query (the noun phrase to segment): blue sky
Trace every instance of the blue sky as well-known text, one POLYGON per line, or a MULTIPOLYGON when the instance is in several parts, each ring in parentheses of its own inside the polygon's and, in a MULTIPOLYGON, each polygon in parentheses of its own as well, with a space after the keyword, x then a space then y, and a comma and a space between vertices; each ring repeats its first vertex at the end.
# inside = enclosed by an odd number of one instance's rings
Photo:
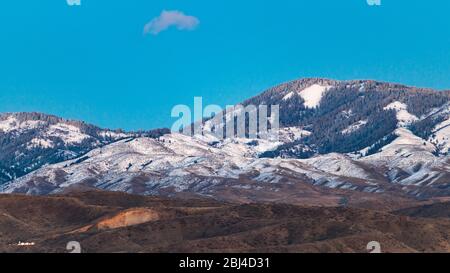
POLYGON ((176 120, 170 117, 171 108, 177 104, 192 104, 194 96, 202 96, 205 104, 234 104, 279 83, 303 77, 325 77, 339 79, 375 79, 450 90, 450 0, 381 0, 383 5, 376 7, 367 5, 366 0, 154 0, 82 0, 82 6, 68 6, 65 0, 39 1, 23 0, 3 1, 0 13, 0 112, 38 111, 85 121, 109 128, 146 129, 171 125, 176 120), (199 21, 182 31, 175 27, 159 31, 157 35, 144 32, 144 26, 164 10, 181 12, 199 21))

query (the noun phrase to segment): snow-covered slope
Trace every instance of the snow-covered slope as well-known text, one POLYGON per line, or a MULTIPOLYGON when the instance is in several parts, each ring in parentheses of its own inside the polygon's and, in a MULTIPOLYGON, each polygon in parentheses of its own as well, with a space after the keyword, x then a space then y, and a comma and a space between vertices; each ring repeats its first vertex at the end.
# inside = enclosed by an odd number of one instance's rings
POLYGON ((127 137, 128 135, 120 131, 114 131, 102 129, 82 122, 66 120, 54 116, 37 113, 10 113, 10 114, 0 114, 0 183, 19 177, 44 165, 58 162, 77 157, 93 149, 127 137))
POLYGON ((360 120, 351 125, 345 129, 341 131, 343 135, 344 134, 349 134, 359 130, 361 127, 367 124, 367 120, 360 120))
POLYGON ((310 108, 314 108, 319 106, 321 100, 324 93, 332 87, 330 86, 324 86, 316 84, 314 84, 309 87, 299 92, 300 96, 304 99, 305 103, 304 102, 305 107, 310 108))
POLYGON ((403 126, 411 124, 413 122, 418 120, 418 118, 414 115, 408 112, 408 106, 404 103, 398 102, 400 101, 395 101, 384 107, 384 110, 395 110, 397 114, 397 119, 399 122, 399 126, 403 126))
MULTIPOLYGON (((19 192, 31 194, 44 194, 60 192, 71 186, 86 186, 104 189, 142 194, 159 194, 163 192, 181 192, 186 191, 204 194, 212 194, 217 186, 228 180, 237 181, 243 180, 255 182, 254 189, 267 190, 263 185, 289 183, 307 183, 321 187, 366 192, 385 192, 388 188, 387 181, 403 185, 420 184, 425 177, 418 175, 442 163, 431 152, 431 147, 424 146, 421 150, 423 143, 406 129, 398 129, 399 136, 397 140, 385 147, 382 152, 359 160, 353 160, 343 154, 331 154, 314 157, 310 159, 280 159, 258 158, 258 154, 281 144, 272 144, 265 140, 229 139, 217 142, 200 136, 191 137, 176 133, 156 138, 133 138, 120 141, 92 151, 80 158, 45 167, 0 187, 3 192, 19 192), (395 176, 402 171, 410 174, 405 177, 395 176), (421 160, 425 162, 419 170, 415 165, 421 160)), ((433 174, 434 181, 438 178, 439 173, 433 174)))
MULTIPOLYGON (((193 137, 177 133, 162 135, 151 138, 98 129, 94 132, 76 124, 59 120, 26 119, 8 116, 0 119, 0 133, 23 138, 21 149, 36 151, 40 156, 46 151, 62 151, 68 153, 67 160, 46 161, 47 165, 40 168, 39 162, 32 162, 31 173, 17 178, 7 172, 9 182, 0 185, 0 192, 36 194, 59 193, 73 188, 86 187, 142 194, 163 194, 192 193, 224 198, 252 200, 277 200, 294 197, 310 198, 334 193, 334 197, 352 194, 389 194, 419 198, 450 196, 450 168, 447 155, 450 144, 450 110, 447 95, 428 90, 406 87, 401 85, 368 81, 354 81, 342 82, 319 79, 308 79, 280 85, 242 104, 280 104, 280 122, 279 139, 264 139, 230 138, 220 140, 210 135, 197 135, 193 137), (76 150, 86 143, 92 144, 85 150, 76 150)), ((223 126, 210 120, 205 122, 204 127, 223 126)), ((13 160, 21 160, 21 150, 14 150, 13 160)), ((39 160, 39 155, 31 158, 39 160)))
POLYGON ((433 109, 427 117, 428 120, 433 121, 439 121, 432 127, 428 141, 432 143, 436 146, 438 152, 445 155, 449 153, 450 143, 449 139, 450 137, 450 104, 445 104, 444 106, 436 109, 433 109))
POLYGON ((333 87, 328 85, 325 86, 317 84, 314 84, 308 87, 307 87, 300 91, 292 91, 288 93, 284 96, 282 100, 286 101, 297 95, 301 97, 304 101, 304 106, 307 108, 314 108, 318 107, 323 96, 326 92, 327 91, 333 87))
POLYGON ((39 120, 24 120, 22 121, 13 115, 4 115, 2 119, 0 119, 0 132, 7 133, 14 131, 16 131, 19 133, 27 130, 36 128, 43 124, 43 122, 39 120))
POLYGON ((202 137, 191 137, 175 133, 157 139, 145 138, 139 138, 124 140, 94 150, 80 158, 45 167, 15 181, 4 185, 0 189, 4 192, 22 192, 32 194, 43 194, 59 192, 65 188, 78 184, 87 185, 110 190, 118 190, 143 194, 155 193, 169 188, 178 192, 201 186, 202 190, 213 188, 215 184, 228 179, 240 180, 245 175, 248 179, 261 183, 277 183, 285 177, 301 177, 303 182, 322 184, 326 187, 335 188, 341 186, 345 188, 356 188, 365 180, 371 180, 371 175, 344 156, 338 155, 332 155, 305 160, 283 159, 260 159, 257 154, 273 148, 273 144, 263 140, 231 139, 223 141, 218 144, 205 141, 202 137), (355 180, 354 185, 348 178, 355 180))
POLYGON ((447 168, 446 159, 436 157, 433 153, 435 149, 434 145, 414 135, 408 130, 404 128, 400 128, 395 132, 398 136, 393 142, 382 148, 380 152, 361 159, 361 161, 377 166, 385 168, 387 176, 391 182, 407 185, 420 185, 424 183, 430 183, 442 173, 438 169, 443 168, 447 168))

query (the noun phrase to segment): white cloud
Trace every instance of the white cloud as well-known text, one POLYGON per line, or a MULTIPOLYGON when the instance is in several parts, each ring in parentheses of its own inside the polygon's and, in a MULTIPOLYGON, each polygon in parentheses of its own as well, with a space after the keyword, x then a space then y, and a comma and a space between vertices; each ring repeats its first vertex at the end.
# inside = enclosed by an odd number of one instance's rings
POLYGON ((163 10, 161 15, 153 19, 148 23, 144 27, 144 34, 148 34, 157 35, 161 32, 166 30, 170 27, 173 26, 180 30, 194 30, 198 26, 200 22, 198 18, 191 16, 186 15, 182 12, 174 10, 175 11, 169 11, 163 10))

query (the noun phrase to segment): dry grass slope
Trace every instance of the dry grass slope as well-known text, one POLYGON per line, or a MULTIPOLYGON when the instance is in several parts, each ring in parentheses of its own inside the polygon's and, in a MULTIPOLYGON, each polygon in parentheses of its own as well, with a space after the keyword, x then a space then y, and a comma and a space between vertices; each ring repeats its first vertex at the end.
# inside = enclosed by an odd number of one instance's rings
POLYGON ((68 241, 79 241, 84 252, 366 252, 366 246, 369 241, 380 241, 383 252, 450 252, 450 221, 447 216, 450 210, 448 204, 432 205, 439 208, 441 217, 434 217, 436 212, 432 213, 429 219, 422 211, 429 211, 430 207, 419 207, 392 212, 340 207, 307 207, 294 205, 269 203, 241 204, 222 203, 208 199, 175 199, 129 195, 124 193, 94 191, 73 193, 59 196, 34 197, 18 195, 0 195, 0 252, 66 252, 65 248, 68 241), (14 245, 19 241, 36 243, 27 247, 14 245))

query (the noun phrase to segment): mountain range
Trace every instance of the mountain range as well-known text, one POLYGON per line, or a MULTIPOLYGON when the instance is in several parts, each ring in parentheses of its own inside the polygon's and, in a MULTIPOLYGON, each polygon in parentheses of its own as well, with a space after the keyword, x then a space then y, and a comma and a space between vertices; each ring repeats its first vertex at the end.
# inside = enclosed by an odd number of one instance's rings
POLYGON ((243 102, 242 105, 280 105, 279 139, 275 141, 259 138, 230 138, 222 140, 206 135, 189 136, 163 129, 146 132, 128 132, 104 129, 78 121, 70 121, 49 115, 34 113, 8 113, 0 115, 0 192, 37 195, 60 194, 77 190, 99 189, 145 195, 194 197, 199 195, 230 202, 278 202, 304 205, 373 207, 389 209, 398 209, 426 200, 446 200, 450 195, 450 167, 448 158, 450 130, 450 92, 434 90, 368 80, 340 81, 314 78, 297 80, 277 86, 243 102))
POLYGON ((116 141, 132 137, 141 136, 154 137, 165 130, 160 131, 156 130, 145 132, 136 132, 126 133, 121 130, 115 130, 103 129, 80 121, 66 120, 55 116, 38 113, 6 113, 0 115, 0 184, 13 180, 37 169, 45 165, 56 163, 67 160, 77 158, 93 149, 107 145, 116 141))

